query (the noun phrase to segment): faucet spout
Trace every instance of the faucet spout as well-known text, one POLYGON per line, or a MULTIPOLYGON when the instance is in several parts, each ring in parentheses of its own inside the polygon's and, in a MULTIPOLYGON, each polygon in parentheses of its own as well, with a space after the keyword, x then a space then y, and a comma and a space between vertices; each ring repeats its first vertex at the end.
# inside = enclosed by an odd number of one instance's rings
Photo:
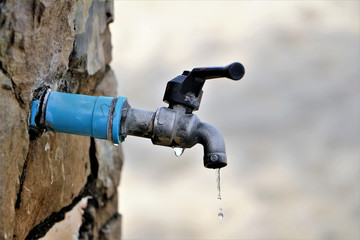
POLYGON ((203 122, 199 122, 198 126, 198 130, 197 130, 199 138, 199 143, 203 145, 204 149, 204 158, 203 156, 204 163, 205 168, 221 168, 227 166, 227 159, 224 140, 222 135, 218 129, 211 125, 203 122))

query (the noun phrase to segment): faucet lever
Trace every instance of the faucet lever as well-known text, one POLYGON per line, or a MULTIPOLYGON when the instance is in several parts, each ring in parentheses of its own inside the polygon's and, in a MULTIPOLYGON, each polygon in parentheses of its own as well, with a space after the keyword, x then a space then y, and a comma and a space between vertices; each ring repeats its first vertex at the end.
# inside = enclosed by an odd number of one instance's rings
POLYGON ((203 79, 203 80, 216 78, 220 78, 224 77, 229 78, 233 80, 239 80, 244 76, 245 70, 242 64, 237 62, 228 65, 224 67, 212 67, 194 68, 190 73, 194 76, 192 77, 203 79))
POLYGON ((183 74, 176 77, 167 83, 167 85, 164 96, 163 101, 169 104, 169 107, 172 108, 176 105, 180 104, 186 107, 188 114, 199 109, 199 107, 203 93, 202 88, 205 82, 205 80, 209 79, 220 78, 224 77, 229 78, 233 80, 239 80, 245 75, 245 70, 242 64, 238 62, 233 63, 223 67, 205 67, 195 68, 191 71, 184 71, 183 74))

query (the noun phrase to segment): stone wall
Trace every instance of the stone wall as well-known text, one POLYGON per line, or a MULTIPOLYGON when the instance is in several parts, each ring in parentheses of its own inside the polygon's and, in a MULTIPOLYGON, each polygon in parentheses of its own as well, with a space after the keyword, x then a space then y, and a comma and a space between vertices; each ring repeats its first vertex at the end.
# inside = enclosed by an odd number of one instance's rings
POLYGON ((109 0, 0 0, 0 7, 0 133, 0 239, 37 239, 43 237, 55 224, 64 220, 65 215, 79 203, 83 202, 84 211, 77 211, 82 214, 82 224, 74 234, 82 239, 119 239, 121 218, 117 211, 117 187, 119 183, 122 160, 121 148, 114 148, 110 142, 92 139, 88 137, 57 133, 46 132, 41 134, 28 134, 28 119, 31 100, 47 87, 55 91, 93 95, 116 96, 116 79, 109 65, 111 58, 111 43, 108 25, 113 21, 113 2, 109 0))

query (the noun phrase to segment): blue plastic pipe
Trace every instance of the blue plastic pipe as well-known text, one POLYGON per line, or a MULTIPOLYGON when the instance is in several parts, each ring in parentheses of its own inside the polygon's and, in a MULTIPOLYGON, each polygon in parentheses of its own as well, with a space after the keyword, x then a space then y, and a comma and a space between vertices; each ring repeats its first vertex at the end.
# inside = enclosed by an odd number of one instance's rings
POLYGON ((120 128, 121 114, 124 103, 127 101, 127 98, 121 96, 117 98, 98 96, 91 96, 48 91, 47 89, 40 100, 34 100, 32 103, 30 123, 30 128, 35 129, 41 127, 40 124, 43 124, 48 130, 79 135, 90 136, 95 138, 111 140, 114 144, 118 144, 122 142, 123 138, 120 134, 120 128), (40 115, 42 115, 45 121, 41 123, 39 121, 40 115))

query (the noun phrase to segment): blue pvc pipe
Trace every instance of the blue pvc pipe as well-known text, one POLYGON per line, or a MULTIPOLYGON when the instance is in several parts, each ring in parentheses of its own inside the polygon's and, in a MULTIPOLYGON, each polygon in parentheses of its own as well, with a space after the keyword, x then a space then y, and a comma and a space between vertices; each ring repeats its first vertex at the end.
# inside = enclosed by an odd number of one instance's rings
MULTIPOLYGON (((118 144, 124 140, 120 135, 120 127, 121 115, 123 104, 127 101, 127 97, 111 98, 113 97, 92 96, 55 92, 50 92, 50 94, 45 102, 46 106, 45 117, 45 125, 49 130, 53 130, 59 132, 74 134, 78 135, 91 136, 95 138, 112 140, 114 144, 118 144), (109 123, 113 126, 108 126, 109 123)), ((32 111, 30 121, 30 128, 34 129, 37 128, 39 123, 36 122, 36 116, 39 112, 39 99, 32 102, 32 111)))

